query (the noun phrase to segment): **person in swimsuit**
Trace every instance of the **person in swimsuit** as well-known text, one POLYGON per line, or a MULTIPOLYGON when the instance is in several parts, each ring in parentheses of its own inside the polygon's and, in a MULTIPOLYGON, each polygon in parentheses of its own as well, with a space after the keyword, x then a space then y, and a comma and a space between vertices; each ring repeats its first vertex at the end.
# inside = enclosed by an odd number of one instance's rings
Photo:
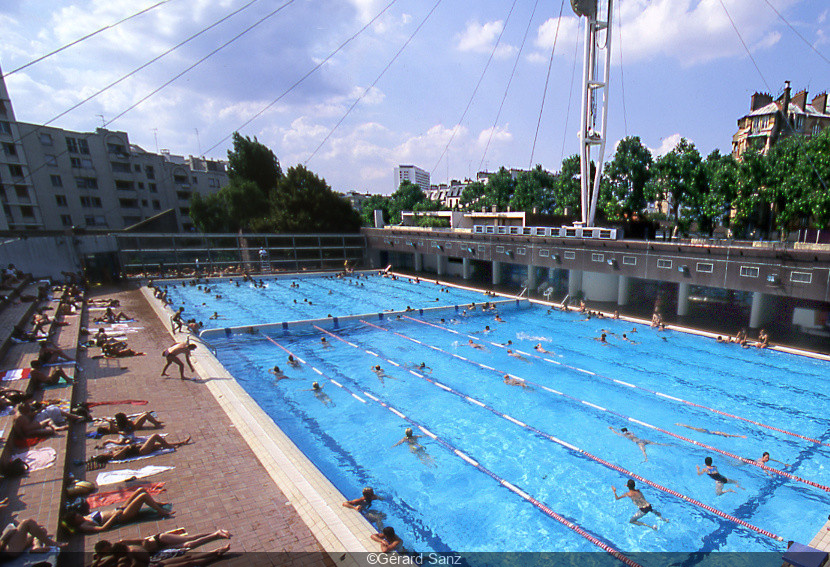
POLYGON ((170 365, 174 363, 179 366, 181 380, 185 380, 184 371, 184 365, 178 357, 180 354, 184 354, 187 363, 191 371, 195 371, 192 365, 190 356, 192 351, 196 349, 198 345, 188 342, 180 342, 166 349, 162 352, 162 356, 166 358, 167 363, 163 369, 161 375, 166 376, 166 372, 170 365))
POLYGON ((666 445, 637 437, 625 427, 621 428, 619 432, 612 427, 609 427, 615 434, 631 441, 638 445, 644 457, 644 462, 648 462, 648 459, 645 448, 646 445, 657 445, 664 446, 666 445))
POLYGON ((550 353, 552 352, 547 350, 541 345, 543 344, 539 343, 534 346, 534 348, 535 350, 542 353, 550 353))
POLYGON ((737 481, 729 479, 719 473, 716 467, 712 465, 713 461, 711 457, 705 457, 705 466, 702 470, 697 464, 696 466, 698 475, 706 474, 716 481, 716 494, 719 496, 727 492, 736 492, 731 489, 723 490, 725 484, 733 484, 740 489, 745 490, 737 481))
POLYGON ((172 449, 189 444, 191 437, 188 436, 185 440, 177 442, 169 442, 158 434, 153 434, 147 440, 142 443, 131 443, 109 451, 100 454, 93 457, 94 462, 105 463, 111 460, 117 460, 148 455, 160 449, 172 449))
POLYGON ((372 501, 377 500, 382 500, 382 498, 376 495, 371 487, 365 487, 362 492, 362 497, 342 503, 342 506, 360 511, 362 511, 371 506, 372 501))
POLYGON ((428 466, 435 466, 433 458, 427 453, 425 448, 416 440, 423 436, 413 434, 412 428, 406 428, 404 437, 392 446, 393 448, 403 443, 407 443, 411 453, 415 455, 422 463, 428 466))
POLYGON ((370 538, 380 544, 382 553, 387 553, 396 549, 401 544, 401 540, 396 534, 394 530, 391 526, 387 526, 380 532, 371 535, 370 538))
POLYGON ((287 360, 289 364, 293 367, 297 368, 300 366, 300 362, 293 357, 293 355, 289 354, 287 360))
POLYGON ((508 355, 523 361, 525 362, 529 362, 525 357, 515 352, 511 349, 507 349, 507 353, 508 355))
POLYGON ((103 435, 116 433, 121 435, 121 439, 132 439, 135 437, 134 432, 139 429, 144 429, 144 425, 149 422, 153 428, 157 429, 161 428, 165 425, 156 418, 153 412, 148 411, 141 414, 132 420, 122 412, 116 413, 113 418, 104 418, 105 423, 98 428, 97 432, 103 435))
POLYGON ((771 459, 769 452, 763 452, 762 456, 754 461, 757 465, 769 466, 766 464, 770 461, 776 462, 781 464, 785 467, 791 467, 792 465, 783 462, 775 459, 771 459))
POLYGON ((95 533, 105 531, 136 519, 144 503, 161 516, 166 517, 172 516, 172 512, 164 508, 165 504, 155 501, 151 495, 143 488, 139 488, 129 498, 122 507, 102 512, 98 511, 90 514, 87 505, 76 511, 70 511, 62 522, 69 531, 76 531, 84 533, 95 533))
POLYGON ((470 340, 469 338, 468 345, 476 349, 481 350, 485 350, 484 346, 474 342, 471 338, 470 340))
POLYGON ((322 402, 325 406, 329 407, 330 406, 334 407, 336 405, 334 403, 328 395, 322 391, 322 388, 318 382, 313 382, 311 390, 303 390, 306 391, 312 391, 317 399, 322 402))
POLYGON ((705 433, 713 435, 717 435, 725 437, 729 437, 746 438, 746 435, 741 435, 731 434, 723 432, 718 431, 714 431, 703 428, 696 427, 680 423, 676 423, 676 425, 691 429, 698 432, 705 433))
POLYGON ((94 547, 96 553, 101 554, 109 553, 113 545, 120 544, 140 547, 149 554, 154 554, 164 549, 171 548, 192 549, 218 539, 231 539, 231 533, 223 528, 210 533, 188 535, 182 527, 174 530, 160 533, 140 539, 122 539, 113 543, 106 540, 99 540, 94 547))
MULTIPOLYGON (((40 553, 49 551, 49 547, 67 547, 67 543, 59 543, 48 535, 47 529, 32 519, 27 519, 19 522, 11 521, 5 528, 0 536, 0 555, 5 561, 19 556, 26 552, 40 553)), ((4 500, 4 505, 8 501, 4 500)))
POLYGON ((648 513, 652 513, 665 522, 669 522, 665 518, 648 503, 641 492, 635 488, 635 482, 632 478, 627 481, 628 492, 618 495, 616 491, 616 486, 611 486, 616 500, 628 497, 639 508, 638 512, 630 518, 629 522, 633 524, 649 527, 655 530, 659 529, 654 524, 654 526, 638 521, 648 513))
POLYGON ((276 364, 272 369, 269 370, 269 373, 273 374, 275 377, 275 381, 279 382, 277 381, 284 379, 289 379, 276 364))
POLYGON ((514 386, 518 386, 524 389, 531 389, 524 380, 519 379, 511 377, 509 374, 505 374, 503 378, 504 384, 514 386))

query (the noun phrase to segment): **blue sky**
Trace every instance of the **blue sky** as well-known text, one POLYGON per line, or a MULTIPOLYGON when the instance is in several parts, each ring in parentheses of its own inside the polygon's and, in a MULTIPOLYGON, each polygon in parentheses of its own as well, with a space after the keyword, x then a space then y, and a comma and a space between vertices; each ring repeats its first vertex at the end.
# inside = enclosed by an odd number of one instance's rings
MULTIPOLYGON (((576 153, 582 32, 567 0, 559 22, 560 1, 540 0, 531 20, 535 0, 442 0, 424 23, 437 0, 397 0, 369 28, 242 131, 273 148, 284 168, 304 162, 338 191, 393 192, 393 167, 400 163, 415 164, 431 172, 433 183, 474 176, 480 168, 528 168, 556 26, 560 28, 533 162, 555 171, 564 157, 576 153), (496 116, 529 21, 529 33, 498 122, 496 116), (312 158, 313 152, 361 94, 369 91, 312 158), (493 58, 465 118, 460 120, 491 53, 493 58), (422 22, 421 29, 378 81, 379 75, 422 22)), ((815 50, 830 60, 830 7, 826 0, 616 0, 608 152, 625 135, 637 135, 656 153, 665 153, 683 136, 693 141, 704 155, 715 149, 729 151, 737 119, 748 111, 750 95, 757 90, 779 95, 786 79, 812 96, 830 88, 830 65, 815 50), (725 6, 758 67, 759 73, 726 16, 725 6), (771 4, 810 45, 804 42, 774 13, 771 4)), ((225 158, 229 141, 219 142, 269 104, 387 6, 391 0, 296 0, 108 127, 128 132, 132 142, 155 152, 156 144, 175 153, 225 158)), ((6 78, 17 120, 42 123, 251 0, 171 0, 151 11, 6 78)), ((0 4, 0 67, 6 73, 51 50, 157 2, 153 0, 32 0, 0 4)), ((243 11, 55 122, 63 128, 90 131, 108 120, 288 0, 258 0, 243 11)))

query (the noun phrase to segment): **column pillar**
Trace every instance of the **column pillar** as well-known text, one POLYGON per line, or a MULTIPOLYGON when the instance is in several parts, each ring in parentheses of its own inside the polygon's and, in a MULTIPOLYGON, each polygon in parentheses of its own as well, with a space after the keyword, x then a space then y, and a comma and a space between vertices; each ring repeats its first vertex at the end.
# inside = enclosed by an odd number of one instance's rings
POLYGON ((423 271, 423 258, 421 253, 416 252, 413 253, 414 261, 414 269, 417 273, 423 271))
POLYGON ((620 306, 624 306, 629 304, 631 295, 631 277, 625 276, 619 276, 618 291, 618 297, 617 304, 620 306))
POLYGON ((501 285, 501 262, 497 261, 492 261, 492 285, 501 285))
POLYGON ((680 282, 678 288, 677 311, 677 316, 684 316, 688 315, 689 309, 689 284, 685 282, 680 282))
POLYGON ((568 287, 568 293, 572 298, 582 291, 582 271, 576 270, 569 270, 568 287))
POLYGON ((753 292, 749 326, 753 328, 759 328, 770 322, 774 319, 777 302, 775 297, 761 292, 753 292))
POLYGON ((531 291, 535 291, 537 286, 536 267, 531 264, 527 266, 527 283, 528 295, 530 295, 531 291))
POLYGON ((470 259, 466 257, 462 259, 462 276, 465 281, 471 279, 472 267, 470 259))
POLYGON ((440 254, 436 254, 437 274, 439 276, 443 276, 445 273, 445 257, 440 254))

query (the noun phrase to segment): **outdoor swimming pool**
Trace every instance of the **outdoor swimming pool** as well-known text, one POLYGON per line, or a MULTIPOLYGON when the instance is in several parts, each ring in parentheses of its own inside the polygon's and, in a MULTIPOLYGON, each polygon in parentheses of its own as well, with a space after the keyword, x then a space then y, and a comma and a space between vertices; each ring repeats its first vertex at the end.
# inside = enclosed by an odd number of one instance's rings
MULTIPOLYGON (((771 536, 808 542, 826 517, 830 479, 827 463, 830 426, 825 416, 828 363, 772 351, 748 350, 677 332, 658 333, 649 328, 606 319, 585 321, 576 313, 547 312, 541 307, 500 307, 501 323, 490 312, 458 317, 455 312, 380 321, 376 316, 332 331, 310 328, 303 332, 240 334, 212 341, 224 366, 342 493, 354 499, 367 484, 385 498, 372 506, 401 536, 406 546, 419 551, 597 551, 602 546, 626 552, 782 552, 786 546, 771 536), (614 502, 611 485, 621 493, 632 474, 647 500, 670 521, 665 524, 649 513, 642 521, 659 526, 657 531, 627 523, 636 510, 628 499, 614 502), (722 474, 738 481, 746 489, 716 497, 714 480, 695 472, 710 455, 722 474), (791 467, 770 463, 791 476, 779 475, 733 458, 757 459, 764 450, 791 467), (636 444, 618 436, 608 428, 627 427, 640 437, 661 445, 646 445, 647 463, 636 444), (398 444, 406 427, 413 428, 423 449, 398 444), (284 363, 289 352, 305 361, 298 369, 284 363), (278 380, 267 371, 278 363, 289 379, 278 380), (678 424, 740 436, 729 437, 691 430, 678 424), (507 385, 501 380, 505 373, 529 386, 507 385), (609 333, 608 346, 594 340, 604 328, 609 333), (309 390, 313 381, 319 382, 326 397, 309 390), (413 369, 422 361, 430 367, 423 372, 413 369), (549 354, 533 350, 539 342, 549 354), (582 535, 562 523, 579 526, 582 535), (380 363, 383 376, 371 370, 380 363)), ((405 287, 433 290, 432 284, 412 284, 373 278, 355 292, 349 306, 385 300, 362 297, 393 283, 394 294, 405 287)), ((273 298, 248 305, 262 320, 273 298)), ((248 325, 243 312, 221 326, 248 325)), ((187 306, 204 295, 188 286, 187 306)), ((483 295, 464 295, 464 301, 484 301, 483 295)), ((301 279, 300 290, 319 284, 301 279)), ((408 296, 407 305, 422 307, 408 296)))

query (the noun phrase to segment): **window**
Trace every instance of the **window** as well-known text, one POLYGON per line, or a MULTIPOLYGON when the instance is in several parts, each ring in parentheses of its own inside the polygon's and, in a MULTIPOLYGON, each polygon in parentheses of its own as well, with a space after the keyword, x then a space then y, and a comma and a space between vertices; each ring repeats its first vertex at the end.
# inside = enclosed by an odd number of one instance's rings
POLYGON ((219 180, 215 178, 210 178, 208 181, 208 186, 211 188, 218 188, 219 186, 219 180))
POLYGON ((53 187, 63 187, 62 179, 60 175, 50 175, 50 177, 51 183, 53 187))
POLYGON ((47 146, 53 146, 53 139, 51 134, 47 133, 40 133, 39 136, 40 141, 42 145, 47 146))
POLYGON ((219 171, 219 167, 217 162, 213 161, 208 161, 207 164, 207 170, 210 171, 219 171))
POLYGON ((121 155, 127 155, 126 148, 123 144, 111 143, 107 144, 108 153, 112 154, 121 155))
POLYGON ((85 220, 86 226, 95 226, 106 227, 107 223, 105 217, 103 216, 90 215, 86 215, 85 220))
POLYGON ((68 227, 72 226, 72 220, 71 215, 69 215, 63 214, 65 215, 61 215, 61 219, 62 225, 68 227))
POLYGON ((696 265, 696 271, 702 273, 713 273, 713 263, 698 262, 696 265))
POLYGON ((141 206, 143 207, 147 207, 148 205, 148 201, 146 199, 142 199, 141 202, 141 206))
POLYGON ((195 176, 191 177, 193 185, 194 184, 198 184, 198 178, 195 176))
POLYGON ((667 269, 671 269, 672 267, 672 260, 658 259, 657 262, 657 266, 658 268, 667 269))
POLYGON ((10 123, 5 121, 0 121, 0 134, 10 135, 12 134, 11 129, 10 123))
POLYGON ((637 263, 637 258, 632 256, 623 256, 623 257, 622 261, 623 265, 628 265, 635 266, 637 263))
POLYGON ((57 167, 58 166, 58 162, 57 157, 56 155, 47 154, 44 156, 46 165, 53 167, 57 167))
POLYGON ((7 114, 7 110, 4 101, 0 100, 0 115, 6 116, 7 114))
POLYGON ((816 121, 813 125, 812 132, 812 136, 816 136, 820 133, 821 129, 821 125, 820 122, 816 121))
POLYGON ((496 252, 499 253, 504 253, 504 246, 497 246, 496 248, 496 252))
POLYGON ((34 207, 30 206, 22 206, 21 205, 20 210, 22 217, 27 218, 34 218, 34 207))
POLYGON ((16 157, 17 153, 16 148, 14 143, 3 142, 2 145, 3 151, 6 156, 11 156, 16 157))
POLYGON ((807 284, 811 283, 812 275, 811 273, 793 271, 790 275, 790 281, 796 283, 802 283, 807 284))
POLYGON ((87 158, 70 157, 71 167, 79 169, 93 169, 93 165, 91 159, 87 158))
POLYGON ((740 276, 744 277, 757 278, 759 274, 759 267, 741 266, 740 269, 740 276))
POLYGON ((519 255, 526 255, 526 248, 522 247, 523 248, 517 248, 516 250, 516 254, 519 255))
POLYGON ((160 210, 160 202, 157 200, 153 200, 152 202, 152 206, 154 210, 160 210))
POLYGON ((149 179, 155 179, 154 170, 153 166, 146 165, 144 169, 145 171, 145 176, 149 179))
POLYGON ((130 226, 135 224, 141 221, 143 219, 139 216, 126 216, 122 217, 122 219, 124 226, 130 226))
POLYGON ((67 137, 66 140, 67 151, 71 153, 78 153, 78 149, 77 140, 73 138, 67 137))
POLYGON ((125 180, 115 180, 115 185, 116 189, 121 190, 135 190, 134 182, 125 180))
POLYGON ((795 130, 797 131, 801 131, 803 127, 804 123, 804 116, 800 115, 797 115, 795 121, 795 130))
POLYGON ((79 169, 81 168, 81 158, 75 157, 70 157, 70 163, 72 168, 76 168, 79 169))
POLYGON ((592 253, 592 261, 595 262, 604 262, 604 254, 594 253, 592 253))
POLYGON ((87 208, 102 208, 102 202, 100 198, 96 197, 82 196, 80 199, 81 206, 87 208))
POLYGON ((189 207, 180 207, 180 213, 183 215, 189 215, 189 207))
POLYGON ((62 207, 67 207, 68 203, 67 199, 65 195, 55 195, 55 198, 57 206, 62 207))
POLYGON ((174 183, 181 185, 187 184, 188 179, 186 175, 176 174, 174 174, 173 177, 174 183))
POLYGON ((79 139, 77 140, 78 146, 78 148, 81 154, 83 154, 88 155, 90 152, 88 142, 86 139, 79 139))
POLYGON ((128 199, 120 198, 119 203, 120 207, 125 208, 138 208, 138 199, 128 199))
POLYGON ((123 173, 131 173, 131 168, 129 163, 117 162, 111 162, 111 167, 114 172, 123 173))
POLYGON ((76 186, 80 189, 98 189, 98 184, 96 178, 84 177, 76 177, 76 186))
POLYGON ((23 177, 24 175, 22 166, 14 164, 9 164, 9 170, 12 177, 23 177))
POLYGON ((539 256, 542 257, 549 257, 550 253, 551 252, 547 249, 540 249, 539 252, 539 256))
POLYGON ((151 193, 158 193, 157 186, 155 183, 149 183, 149 189, 151 193))
POLYGON ((573 251, 565 251, 564 254, 564 258, 570 260, 574 260, 576 256, 575 252, 573 251))
POLYGON ((18 200, 24 202, 30 202, 29 192, 25 186, 15 186, 15 190, 16 194, 18 200))
POLYGON ((143 182, 138 182, 137 184, 139 189, 142 189, 142 191, 145 187, 143 182))
POLYGON ((187 200, 191 197, 191 192, 187 191, 177 191, 177 196, 179 200, 187 200))

